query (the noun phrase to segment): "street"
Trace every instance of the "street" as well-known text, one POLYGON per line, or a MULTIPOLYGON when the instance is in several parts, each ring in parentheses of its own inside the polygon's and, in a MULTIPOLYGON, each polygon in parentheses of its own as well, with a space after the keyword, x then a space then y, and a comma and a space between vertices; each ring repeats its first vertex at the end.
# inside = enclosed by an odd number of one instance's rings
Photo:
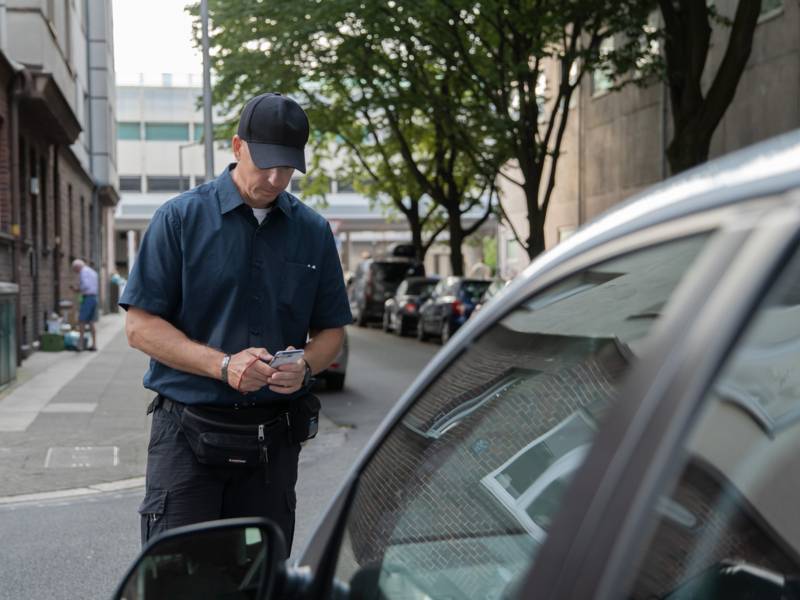
MULTIPOLYGON (((0 500, 0 579, 0 600, 28 598, 74 599, 107 598, 139 550, 139 528, 136 509, 143 493, 140 481, 127 479, 130 489, 51 498, 40 496, 21 501, 12 501, 14 492, 46 492, 39 481, 51 481, 61 489, 74 474, 75 486, 91 486, 93 472, 107 476, 114 466, 45 468, 41 463, 44 446, 30 447, 26 453, 22 432, 6 433, 0 430, 0 456, 26 456, 22 470, 14 466, 19 463, 4 460, 0 469, 3 496, 0 500), (16 490, 8 484, 13 481, 19 483, 16 490), (25 476, 31 469, 35 476, 25 476)), ((439 347, 405 338, 390 337, 376 329, 350 328, 350 359, 344 391, 335 393, 319 391, 324 413, 319 436, 305 447, 301 455, 298 488, 298 520, 292 555, 297 557, 341 480, 386 412, 439 347)), ((39 418, 47 421, 46 431, 32 437, 31 443, 53 447, 60 436, 76 444, 84 434, 87 446, 104 437, 126 443, 135 438, 143 456, 146 448, 144 402, 134 408, 118 401, 123 389, 118 389, 95 409, 104 415, 87 422, 85 431, 69 431, 74 422, 61 416, 62 432, 54 415, 44 411, 29 424, 32 431, 39 431, 39 418), (119 422, 135 423, 127 433, 121 431, 119 422), (97 424, 98 420, 108 424, 110 433, 97 424), (118 405, 119 415, 107 408, 118 405)), ((120 380, 137 389, 128 390, 145 398, 149 395, 140 388, 145 360, 124 344, 124 335, 120 330, 90 364, 95 379, 104 380, 101 364, 112 370, 101 389, 115 388, 120 380)), ((120 460, 119 465, 122 480, 135 476, 135 464, 143 465, 137 452, 132 462, 120 460)), ((96 478, 94 484, 110 479, 96 478)), ((88 403, 97 399, 83 398, 88 403)))

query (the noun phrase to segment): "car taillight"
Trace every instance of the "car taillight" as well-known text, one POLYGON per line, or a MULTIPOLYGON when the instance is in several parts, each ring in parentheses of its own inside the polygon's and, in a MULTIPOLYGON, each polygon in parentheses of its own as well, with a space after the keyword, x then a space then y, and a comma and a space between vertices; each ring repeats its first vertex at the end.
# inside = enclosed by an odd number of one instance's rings
POLYGON ((461 301, 457 300, 452 303, 452 309, 454 314, 462 316, 466 314, 466 306, 461 301))
POLYGON ((404 310, 409 313, 412 313, 416 311, 416 305, 412 303, 406 303, 404 307, 404 310))

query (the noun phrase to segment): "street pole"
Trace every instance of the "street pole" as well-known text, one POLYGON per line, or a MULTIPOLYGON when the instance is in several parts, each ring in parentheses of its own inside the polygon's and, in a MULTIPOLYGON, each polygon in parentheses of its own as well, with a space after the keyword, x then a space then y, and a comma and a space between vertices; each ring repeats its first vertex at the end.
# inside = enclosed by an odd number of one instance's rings
POLYGON ((209 42, 208 0, 201 0, 202 44, 203 66, 203 96, 204 118, 205 163, 205 180, 209 181, 214 178, 213 136, 212 109, 210 71, 209 42))

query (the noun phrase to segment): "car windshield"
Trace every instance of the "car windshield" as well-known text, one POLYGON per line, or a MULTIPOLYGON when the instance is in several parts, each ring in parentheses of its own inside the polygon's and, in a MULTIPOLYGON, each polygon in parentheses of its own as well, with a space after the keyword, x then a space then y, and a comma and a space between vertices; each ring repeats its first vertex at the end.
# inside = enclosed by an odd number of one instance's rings
POLYGON ((373 263, 373 270, 376 283, 384 282, 398 285, 405 277, 414 272, 414 264, 405 262, 393 263, 373 263))
POLYGON ((467 280, 462 283, 462 292, 466 298, 473 302, 478 302, 488 288, 491 282, 487 281, 479 281, 467 280))
MULTIPOLYGON (((521 304, 469 346, 428 387, 382 444, 362 473, 347 522, 335 577, 353 587, 356 595, 392 598, 511 598, 547 533, 572 476, 590 450, 596 432, 615 397, 617 387, 679 282, 709 238, 698 235, 634 252, 578 273, 521 304)), ((681 506, 664 501, 663 511, 681 515, 681 506)), ((484 291, 490 282, 476 282, 484 291)))
POLYGON ((406 293, 410 295, 427 295, 431 293, 437 282, 434 280, 412 280, 408 282, 406 293))

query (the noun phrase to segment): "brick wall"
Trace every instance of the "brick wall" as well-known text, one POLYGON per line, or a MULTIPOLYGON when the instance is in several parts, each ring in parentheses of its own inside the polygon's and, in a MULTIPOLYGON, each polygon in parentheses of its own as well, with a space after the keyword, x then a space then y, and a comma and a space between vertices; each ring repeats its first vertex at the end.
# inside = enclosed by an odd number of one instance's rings
POLYGON ((497 576, 498 554, 506 557, 502 562, 527 562, 534 544, 523 524, 480 482, 485 476, 507 463, 517 452, 580 410, 591 420, 601 419, 626 364, 614 340, 525 334, 498 327, 470 348, 420 399, 403 421, 408 426, 397 428, 373 458, 360 483, 348 531, 353 553, 352 568, 382 561, 387 546, 393 546, 392 563, 403 564, 413 572, 424 551, 425 572, 462 568, 467 564, 471 568, 459 572, 459 588, 477 593, 497 576), (424 436, 444 415, 450 415, 502 381, 507 382, 514 380, 510 385, 475 408, 454 427, 438 438, 424 436))
POLYGON ((75 300, 75 295, 68 287, 77 281, 69 266, 74 258, 87 258, 89 249, 89 204, 91 200, 91 184, 68 149, 52 145, 34 127, 21 126, 20 173, 22 192, 22 234, 24 245, 20 286, 22 327, 22 344, 29 347, 45 329, 46 315, 57 309, 60 299, 75 300), (33 193, 31 179, 34 175, 38 180, 38 193, 33 193))
MULTIPOLYGON (((514 456, 578 412, 591 423, 601 423, 628 363, 616 340, 527 334, 510 331, 499 326, 470 347, 421 397, 380 448, 361 477, 347 528, 348 545, 338 564, 338 576, 346 580, 364 566, 386 563, 409 571, 420 583, 440 591, 454 585, 453 596, 495 597, 499 586, 512 585, 526 570, 538 544, 527 524, 481 481, 510 462, 514 456), (461 407, 464 415, 456 425, 441 433, 444 422, 451 423, 461 407), (501 565, 508 577, 498 576, 501 565)), ((681 583, 723 559, 741 560, 783 573, 798 573, 800 562, 780 542, 723 475, 696 460, 689 464, 672 498, 697 521, 692 527, 662 518, 642 566, 631 599, 662 597, 681 583)), ((537 509, 538 518, 557 512, 560 490, 555 491, 544 510, 537 509)))

